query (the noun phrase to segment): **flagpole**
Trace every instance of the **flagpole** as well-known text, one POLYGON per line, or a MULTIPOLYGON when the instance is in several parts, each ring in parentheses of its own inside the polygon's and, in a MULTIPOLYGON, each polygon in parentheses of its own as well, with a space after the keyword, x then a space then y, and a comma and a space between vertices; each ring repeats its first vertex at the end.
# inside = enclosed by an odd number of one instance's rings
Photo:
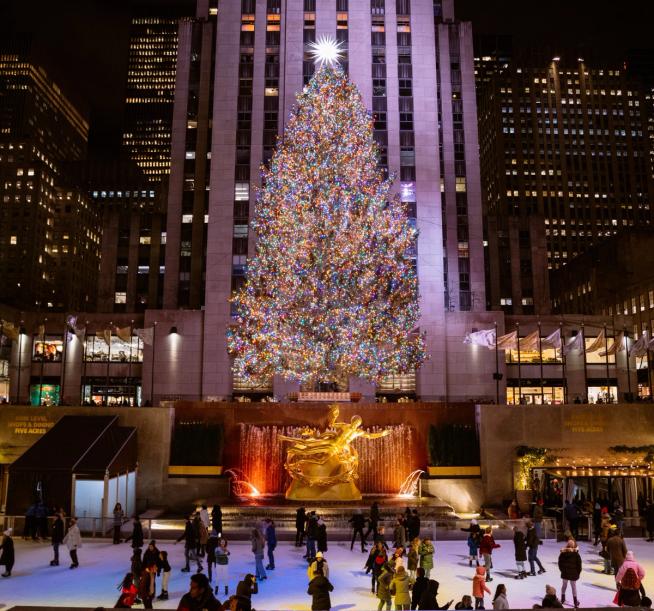
POLYGON ((517 344, 518 360, 518 380, 519 400, 519 404, 521 404, 522 395, 521 376, 521 362, 520 339, 520 333, 519 328, 520 326, 518 322, 515 323, 516 327, 517 344))
POLYGON ((496 320, 494 324, 495 328, 495 358, 496 372, 495 376, 496 386, 496 404, 499 405, 500 390, 499 367, 499 359, 498 336, 497 332, 498 330, 498 324, 496 320))
MULTIPOLYGON (((610 402, 610 380, 609 363, 608 344, 607 327, 604 323, 605 347, 605 358, 606 374, 607 396, 607 403, 610 402)), ((614 337, 614 344, 615 342, 615 327, 613 327, 614 337)), ((616 358, 616 374, 617 372, 617 356, 616 358)))
POLYGON ((110 320, 109 327, 108 356, 106 370, 105 391, 103 404, 108 407, 109 375, 109 369, 111 357, 111 353, 112 333, 113 322, 110 320))
MULTIPOLYGON (((629 398, 631 399, 631 388, 630 371, 629 354, 628 337, 627 333, 626 326, 623 326, 623 340, 625 344, 626 362, 627 377, 629 398)), ((617 355, 616 357, 616 378, 617 376, 617 355)))
POLYGON ((581 335, 583 352, 584 374, 584 383, 585 403, 587 404, 589 403, 588 388, 587 363, 586 347, 585 336, 585 330, 584 323, 582 322, 580 331, 581 335))
POLYGON ((563 349, 565 345, 564 337, 563 332, 563 323, 560 321, 559 326, 560 336, 559 334, 560 342, 560 352, 562 367, 563 393, 563 403, 568 404, 567 380, 566 375, 566 357, 563 349))
POLYGON ((542 343, 541 328, 541 323, 539 320, 537 324, 538 326, 538 341, 539 349, 540 371, 541 398, 541 405, 544 405, 545 402, 544 397, 544 386, 543 363, 542 343))
POLYGON ((60 381, 60 390, 59 405, 65 403, 64 397, 65 385, 66 363, 67 354, 68 336, 69 332, 67 322, 64 327, 63 340, 62 363, 60 381))
POLYGON ((39 401, 38 406, 40 407, 42 404, 42 391, 44 371, 45 355, 45 339, 47 318, 45 318, 42 326, 43 329, 41 337, 42 345, 42 353, 40 373, 39 388, 39 401))

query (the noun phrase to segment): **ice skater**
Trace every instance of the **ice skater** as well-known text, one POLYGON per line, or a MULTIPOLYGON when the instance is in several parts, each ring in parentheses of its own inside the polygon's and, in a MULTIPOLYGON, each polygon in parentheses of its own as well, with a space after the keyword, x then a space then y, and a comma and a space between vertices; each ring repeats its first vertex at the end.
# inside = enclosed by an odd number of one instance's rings
POLYGON ((71 517, 70 524, 68 530, 62 542, 68 547, 71 561, 70 569, 74 569, 79 567, 78 553, 78 549, 82 547, 82 540, 76 517, 71 517))
POLYGON ((15 560, 15 556, 14 545, 12 537, 13 528, 8 528, 3 533, 2 543, 0 544, 0 548, 2 551, 0 555, 0 565, 5 566, 5 571, 2 575, 2 577, 10 577, 15 560))

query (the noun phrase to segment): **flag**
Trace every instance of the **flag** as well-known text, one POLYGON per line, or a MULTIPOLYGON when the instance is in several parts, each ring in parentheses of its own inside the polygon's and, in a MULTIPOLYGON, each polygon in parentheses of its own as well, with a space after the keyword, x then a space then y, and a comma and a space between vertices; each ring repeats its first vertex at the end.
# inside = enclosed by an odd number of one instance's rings
POLYGON ((497 348, 500 350, 513 350, 517 349, 518 345, 518 338, 517 331, 514 331, 499 337, 497 341, 497 348))
POLYGON ((614 339, 613 343, 607 350, 603 350, 598 353, 599 357, 603 357, 611 355, 615 355, 616 353, 625 349, 625 337, 623 332, 620 332, 614 339))
POLYGON ((153 341, 154 333, 153 326, 148 328, 140 329, 134 329, 135 334, 139 337, 144 344, 148 345, 152 345, 153 341))
POLYGON ((111 339, 112 333, 111 329, 107 328, 102 331, 102 335, 101 336, 102 338, 109 347, 111 346, 111 339))
POLYGON ((115 334, 124 342, 129 343, 131 340, 131 327, 122 327, 124 328, 115 327, 115 334))
POLYGON ((539 350, 539 332, 540 331, 536 330, 525 337, 521 339, 519 343, 521 351, 535 351, 539 350))
POLYGON ((86 333, 86 327, 75 327, 74 332, 75 335, 80 342, 81 344, 82 342, 83 344, 86 333))
POLYGON ((647 353, 648 349, 648 336, 647 331, 643 331, 643 332, 637 341, 633 345, 629 351, 629 356, 642 357, 647 353))
POLYGON ((19 334, 19 328, 12 323, 4 320, 0 320, 0 326, 4 335, 13 341, 17 341, 19 334))
POLYGON ((488 329, 479 331, 467 333, 463 341, 464 344, 476 345, 485 347, 491 350, 495 348, 496 334, 496 329, 488 329))
POLYGON ((561 329, 559 328, 543 339, 542 340, 542 345, 548 347, 556 349, 561 349, 562 345, 561 329))
POLYGON ((586 348, 586 353, 591 353, 596 352, 605 348, 606 343, 604 330, 602 330, 598 336, 594 340, 590 346, 586 348))
POLYGON ((583 352, 584 348, 583 339, 583 333, 579 330, 576 335, 572 337, 570 341, 563 347, 563 354, 567 355, 573 350, 579 353, 583 352))

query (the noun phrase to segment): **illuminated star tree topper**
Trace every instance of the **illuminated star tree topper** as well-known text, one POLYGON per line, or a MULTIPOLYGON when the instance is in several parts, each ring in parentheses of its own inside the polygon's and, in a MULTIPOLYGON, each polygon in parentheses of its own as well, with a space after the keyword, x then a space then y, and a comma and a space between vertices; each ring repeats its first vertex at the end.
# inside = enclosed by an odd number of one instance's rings
MULTIPOLYGON (((377 381, 389 375, 414 371, 425 358, 423 336, 414 333, 419 316, 417 280, 411 256, 415 249, 416 231, 408 221, 404 204, 390 194, 391 183, 377 166, 378 154, 373 138, 372 121, 355 86, 349 82, 340 67, 325 59, 320 63, 312 80, 297 98, 297 104, 263 178, 263 186, 258 195, 251 226, 257 238, 255 257, 248 261, 245 284, 233 297, 237 318, 228 331, 228 347, 234 359, 234 373, 255 383, 276 374, 300 382, 330 382, 352 376, 377 381)), ((330 50, 323 57, 334 57, 330 50)))
POLYGON ((343 58, 344 54, 344 50, 341 43, 330 37, 326 36, 321 36, 316 41, 309 44, 310 52, 314 62, 319 66, 326 65, 333 68, 338 64, 339 60, 343 58))

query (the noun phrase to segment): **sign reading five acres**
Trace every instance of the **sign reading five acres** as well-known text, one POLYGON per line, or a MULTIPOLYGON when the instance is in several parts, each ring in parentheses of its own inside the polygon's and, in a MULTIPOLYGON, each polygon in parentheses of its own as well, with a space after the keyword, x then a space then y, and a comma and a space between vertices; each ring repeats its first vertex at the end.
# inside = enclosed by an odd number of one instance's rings
POLYGON ((13 420, 8 423, 8 428, 13 429, 13 434, 24 435, 36 434, 41 435, 45 434, 50 429, 54 426, 54 422, 48 419, 48 417, 43 415, 29 415, 25 416, 19 415, 13 420))

